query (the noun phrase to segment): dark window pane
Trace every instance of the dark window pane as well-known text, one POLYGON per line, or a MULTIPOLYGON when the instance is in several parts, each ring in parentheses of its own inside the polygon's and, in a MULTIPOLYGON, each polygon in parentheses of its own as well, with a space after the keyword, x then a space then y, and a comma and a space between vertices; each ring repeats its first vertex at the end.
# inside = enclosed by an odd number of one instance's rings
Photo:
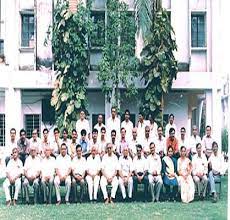
POLYGON ((28 47, 30 45, 29 42, 32 37, 34 34, 34 15, 29 15, 23 14, 22 17, 22 25, 21 42, 21 46, 26 47, 28 47))

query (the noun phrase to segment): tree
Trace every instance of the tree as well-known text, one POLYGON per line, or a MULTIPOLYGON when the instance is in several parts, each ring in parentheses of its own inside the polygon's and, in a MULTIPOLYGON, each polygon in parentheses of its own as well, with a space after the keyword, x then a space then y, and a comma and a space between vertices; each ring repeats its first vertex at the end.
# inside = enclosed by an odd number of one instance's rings
POLYGON ((54 58, 54 63, 57 75, 56 76, 55 87, 52 93, 51 105, 55 107, 56 117, 56 123, 59 128, 63 128, 65 127, 71 130, 75 127, 75 123, 78 118, 79 113, 81 109, 85 109, 87 104, 86 95, 87 78, 89 74, 89 61, 88 36, 92 29, 92 22, 89 18, 90 12, 88 7, 84 7, 80 2, 77 6, 77 13, 72 13, 69 9, 68 1, 63 1, 59 0, 57 3, 54 14, 54 25, 52 28, 52 47, 54 58))
POLYGON ((119 106, 120 95, 119 94, 119 87, 123 86, 126 90, 126 95, 129 97, 137 93, 134 80, 137 75, 137 60, 135 56, 135 39, 136 27, 135 22, 134 15, 128 12, 128 5, 122 2, 115 0, 106 0, 106 19, 105 43, 103 47, 103 52, 102 59, 99 66, 98 80, 102 83, 102 90, 106 96, 108 101, 114 105, 119 106))

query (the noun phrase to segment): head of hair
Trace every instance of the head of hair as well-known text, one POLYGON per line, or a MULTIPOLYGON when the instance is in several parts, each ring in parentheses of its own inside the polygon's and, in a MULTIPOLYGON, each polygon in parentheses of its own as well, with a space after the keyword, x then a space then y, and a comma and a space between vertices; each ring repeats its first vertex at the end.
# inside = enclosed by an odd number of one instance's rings
POLYGON ((104 127, 102 127, 101 130, 101 132, 104 131, 106 132, 106 128, 104 127))
POLYGON ((62 143, 61 145, 61 149, 63 145, 64 146, 67 148, 67 147, 66 143, 62 143))
POLYGON ((20 133, 20 137, 22 133, 25 133, 26 135, 26 131, 23 127, 23 129, 21 129, 19 135, 20 133))
POLYGON ((92 132, 93 133, 98 133, 98 131, 95 127, 92 132))
POLYGON ((186 131, 185 127, 181 127, 180 131, 184 130, 186 133, 186 131))
POLYGON ((170 148, 173 152, 173 147, 170 145, 167 150, 167 152, 168 152, 170 148))
POLYGON ((153 142, 152 141, 149 145, 149 147, 153 144, 155 147, 155 143, 153 142))
POLYGON ((16 129, 15 128, 11 128, 10 131, 10 132, 14 131, 16 134, 16 129))
POLYGON ((72 133, 75 132, 77 133, 76 129, 72 129, 72 133))
POLYGON ((76 145, 76 151, 78 148, 82 149, 81 145, 79 144, 76 145))
POLYGON ((172 126, 169 130, 169 134, 173 132, 175 132, 175 130, 172 126))
POLYGON ((54 128, 53 133, 58 132, 59 134, 59 130, 56 126, 56 128, 54 128))
POLYGON ((180 149, 181 152, 183 148, 184 149, 186 150, 186 147, 185 146, 181 146, 180 149))
POLYGON ((46 128, 43 129, 43 135, 46 131, 48 133, 50 131, 46 128))
POLYGON ((141 144, 137 144, 136 147, 136 149, 141 149, 142 151, 142 145, 141 144))
POLYGON ((212 148, 216 145, 218 148, 218 145, 216 141, 215 140, 212 144, 212 148))
POLYGON ((170 117, 168 118, 173 117, 174 120, 174 114, 171 113, 169 116, 170 117))
POLYGON ((159 125, 157 129, 161 128, 163 131, 163 126, 161 125, 159 125))
POLYGON ((200 145, 201 147, 201 143, 197 143, 196 146, 196 150, 200 145))
POLYGON ((113 132, 114 133, 115 133, 116 136, 116 130, 113 129, 111 132, 111 136, 113 132))
POLYGON ((140 115, 144 117, 144 113, 141 111, 140 110, 139 115, 140 115))
POLYGON ((125 130, 126 132, 126 130, 123 126, 120 130, 120 131, 125 130))
POLYGON ((82 129, 81 132, 81 136, 86 136, 87 133, 85 129, 82 129))
POLYGON ((208 125, 207 124, 206 129, 209 128, 210 128, 211 131, 211 127, 212 126, 208 125))
POLYGON ((130 112, 127 108, 125 111, 125 114, 129 114, 130 116, 130 112))
POLYGON ((65 127, 63 130, 63 134, 64 132, 68 134, 68 131, 65 127))

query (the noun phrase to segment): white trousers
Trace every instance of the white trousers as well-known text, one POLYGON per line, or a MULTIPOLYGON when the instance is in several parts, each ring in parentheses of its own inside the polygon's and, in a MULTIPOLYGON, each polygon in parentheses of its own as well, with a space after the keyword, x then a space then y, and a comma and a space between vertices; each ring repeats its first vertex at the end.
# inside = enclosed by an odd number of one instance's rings
MULTIPOLYGON (((107 200, 108 196, 107 187, 108 183, 106 178, 103 176, 102 175, 100 183, 102 192, 105 200, 106 198, 107 200)), ((111 186, 112 184, 111 197, 114 198, 115 198, 117 189, 118 187, 118 178, 115 176, 112 181, 111 186)))
MULTIPOLYGON (((11 199, 10 192, 10 188, 11 184, 8 178, 6 178, 3 184, 3 188, 5 192, 6 201, 10 201, 11 199)), ((17 178, 14 184, 15 187, 14 200, 17 200, 18 199, 18 195, 21 188, 21 178, 17 178)))
POLYGON ((86 178, 87 183, 88 187, 88 191, 90 202, 92 199, 97 200, 97 195, 99 186, 100 178, 97 174, 94 178, 94 180, 91 176, 87 175, 86 178))
POLYGON ((68 178, 64 179, 66 180, 61 182, 59 176, 55 176, 54 181, 55 191, 56 189, 56 195, 57 201, 60 201, 61 200, 60 191, 60 185, 61 183, 65 183, 66 193, 65 197, 65 201, 67 202, 69 201, 69 197, 71 188, 71 177, 69 176, 66 177, 68 178))
POLYGON ((119 178, 119 186, 121 190, 123 199, 127 198, 126 197, 126 188, 125 188, 127 185, 128 189, 128 197, 131 198, 132 198, 133 184, 133 178, 131 177, 129 177, 128 181, 126 184, 120 176, 119 178))

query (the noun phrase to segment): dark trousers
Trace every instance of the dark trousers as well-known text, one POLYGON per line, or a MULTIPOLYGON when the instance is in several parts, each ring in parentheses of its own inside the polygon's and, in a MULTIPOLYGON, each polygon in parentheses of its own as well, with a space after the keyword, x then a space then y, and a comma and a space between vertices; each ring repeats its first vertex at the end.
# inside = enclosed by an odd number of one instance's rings
POLYGON ((83 182, 76 180, 74 177, 72 180, 73 196, 73 201, 76 202, 77 196, 77 185, 81 186, 80 187, 80 202, 82 202, 84 194, 85 185, 85 181, 81 181, 83 182))
POLYGON ((166 199, 173 200, 177 198, 178 190, 178 186, 171 186, 170 188, 170 185, 165 185, 166 193, 166 199))
MULTIPOLYGON (((134 198, 138 197, 137 196, 137 188, 138 184, 144 184, 144 200, 146 200, 148 196, 148 188, 149 184, 148 175, 146 174, 141 181, 142 182, 139 182, 137 177, 135 174, 133 177, 134 195, 134 198)), ((138 173, 138 175, 142 175, 142 173, 138 173)))

